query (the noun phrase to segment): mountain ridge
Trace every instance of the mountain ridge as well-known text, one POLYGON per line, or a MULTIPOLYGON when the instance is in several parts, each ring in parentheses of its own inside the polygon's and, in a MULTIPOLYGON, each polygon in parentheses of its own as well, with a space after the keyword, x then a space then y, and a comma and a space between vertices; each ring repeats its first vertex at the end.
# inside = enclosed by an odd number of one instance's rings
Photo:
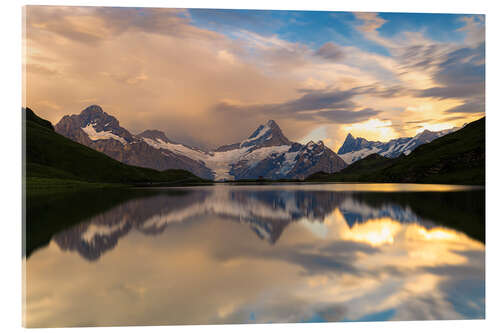
POLYGON ((212 172, 202 163, 195 161, 170 151, 166 153, 153 147, 138 136, 133 135, 127 130, 119 125, 119 121, 114 117, 104 112, 100 106, 92 105, 84 109, 79 115, 64 116, 55 126, 56 132, 72 140, 90 147, 126 164, 154 169, 161 171, 171 169, 183 169, 191 172, 200 177, 208 179, 212 176, 212 172))
POLYGON ((370 141, 364 138, 360 137, 355 138, 351 133, 348 134, 343 144, 339 149, 337 153, 346 163, 350 164, 359 160, 371 154, 375 153, 390 158, 396 158, 403 154, 407 155, 419 146, 423 144, 431 142, 436 139, 459 129, 461 129, 457 127, 452 128, 440 131, 431 131, 426 129, 412 137, 403 137, 390 140, 386 142, 378 141, 370 141))
POLYGON ((374 153, 355 162, 337 173, 329 173, 319 172, 308 177, 305 181, 373 182, 425 183, 444 184, 485 185, 485 116, 466 125, 461 129, 445 135, 430 142, 419 146, 407 155, 403 154, 396 158, 392 159, 374 153))
POLYGON ((145 130, 135 136, 119 125, 118 119, 106 113, 98 105, 91 105, 83 110, 79 115, 64 116, 55 126, 57 132, 71 139, 102 152, 115 159, 128 164, 162 170, 172 168, 185 169, 202 178, 220 180, 254 179, 262 177, 272 179, 302 179, 317 171, 335 172, 348 165, 322 142, 311 142, 306 145, 290 141, 283 133, 280 127, 273 119, 259 126, 247 139, 240 142, 222 146, 210 151, 203 150, 170 140, 162 130, 145 130))
POLYGON ((39 184, 53 185, 59 180, 68 180, 81 185, 92 183, 122 184, 159 183, 194 183, 205 182, 188 171, 175 169, 163 171, 127 165, 89 147, 74 141, 56 132, 51 123, 35 115, 31 108, 21 109, 26 115, 26 120, 24 124, 26 131, 26 158, 25 162, 27 182, 28 186, 39 184))

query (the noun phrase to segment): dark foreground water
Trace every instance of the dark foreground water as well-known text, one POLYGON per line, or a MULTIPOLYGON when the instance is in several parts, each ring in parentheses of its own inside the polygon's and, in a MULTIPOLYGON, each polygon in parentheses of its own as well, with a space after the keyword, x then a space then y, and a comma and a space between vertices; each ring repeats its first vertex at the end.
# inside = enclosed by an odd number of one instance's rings
POLYGON ((330 184, 323 185, 215 186, 187 188, 83 192, 73 194, 28 197, 25 251, 25 324, 30 327, 120 325, 198 324, 450 319, 485 318, 484 190, 464 187, 433 185, 369 185, 330 184))

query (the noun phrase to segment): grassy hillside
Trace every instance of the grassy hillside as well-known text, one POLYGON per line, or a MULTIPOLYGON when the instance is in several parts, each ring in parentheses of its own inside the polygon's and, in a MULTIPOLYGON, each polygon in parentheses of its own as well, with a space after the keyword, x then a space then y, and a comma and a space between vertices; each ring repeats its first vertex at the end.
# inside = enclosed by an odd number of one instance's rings
POLYGON ((23 112, 25 112, 26 120, 29 121, 33 122, 43 127, 47 128, 51 130, 54 130, 54 128, 50 121, 44 119, 39 117, 29 108, 24 109, 23 107, 23 112))
POLYGON ((26 115, 26 173, 28 190, 33 189, 51 187, 80 187, 85 184, 94 183, 129 184, 156 183, 169 184, 192 183, 201 183, 206 181, 185 170, 173 170, 159 171, 151 169, 126 165, 90 148, 75 142, 55 132, 51 123, 37 116, 29 109, 25 109, 26 115))
POLYGON ((336 181, 370 181, 374 172, 391 165, 394 161, 394 159, 390 159, 376 154, 372 154, 364 158, 353 163, 341 171, 334 174, 330 174, 323 172, 316 173, 307 178, 306 181, 332 181, 334 177, 336 181))
POLYGON ((366 157, 352 164, 339 172, 333 174, 317 173, 308 177, 305 181, 374 182, 432 183, 453 184, 476 184, 481 185, 485 183, 485 117, 469 124, 460 130, 437 139, 429 143, 420 146, 407 156, 401 156, 395 159, 390 159, 374 154, 366 157))

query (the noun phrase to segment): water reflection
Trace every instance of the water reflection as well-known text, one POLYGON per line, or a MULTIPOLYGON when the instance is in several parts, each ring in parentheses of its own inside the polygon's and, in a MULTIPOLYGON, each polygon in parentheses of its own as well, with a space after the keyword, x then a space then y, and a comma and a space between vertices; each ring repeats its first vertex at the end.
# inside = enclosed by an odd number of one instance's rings
POLYGON ((228 186, 140 192, 64 230, 54 232, 49 246, 37 245, 27 251, 27 326, 137 325, 368 320, 400 320, 484 318, 484 191, 477 191, 395 192, 333 191, 317 185, 309 188, 289 186, 243 187, 228 186))

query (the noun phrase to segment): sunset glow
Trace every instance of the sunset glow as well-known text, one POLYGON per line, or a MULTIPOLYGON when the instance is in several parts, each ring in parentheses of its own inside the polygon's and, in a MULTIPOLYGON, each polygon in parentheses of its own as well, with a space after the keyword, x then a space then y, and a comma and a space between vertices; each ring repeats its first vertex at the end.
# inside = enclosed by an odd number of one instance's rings
POLYGON ((148 129, 160 129, 174 140, 200 147, 210 148, 244 139, 260 124, 270 119, 276 120, 290 140, 323 140, 328 147, 338 150, 348 132, 372 140, 384 141, 401 136, 412 136, 425 129, 438 130, 462 125, 484 116, 484 15, 457 15, 369 13, 270 11, 140 8, 28 6, 25 12, 27 27, 24 39, 27 57, 24 61, 26 75, 25 104, 41 116, 56 124, 63 115, 78 113, 90 104, 97 104, 120 120, 121 125, 136 133, 148 129))

